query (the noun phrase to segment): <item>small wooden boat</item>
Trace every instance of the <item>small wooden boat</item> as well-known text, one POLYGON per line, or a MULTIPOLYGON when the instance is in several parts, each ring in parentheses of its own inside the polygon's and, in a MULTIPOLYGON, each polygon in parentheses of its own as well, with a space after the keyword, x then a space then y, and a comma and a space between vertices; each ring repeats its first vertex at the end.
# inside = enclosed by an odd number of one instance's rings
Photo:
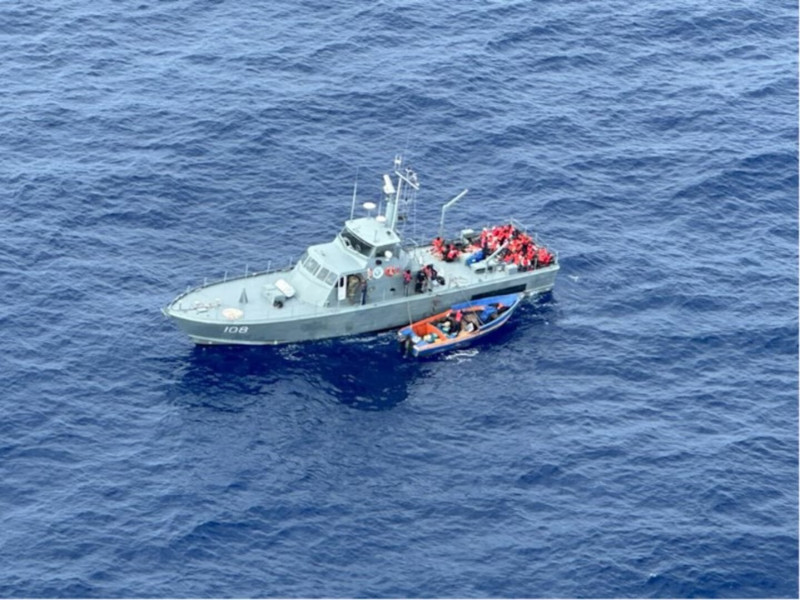
POLYGON ((520 303, 525 294, 517 293, 490 297, 455 304, 450 309, 416 322, 398 331, 398 339, 404 354, 416 357, 423 357, 468 345, 503 326, 520 303))

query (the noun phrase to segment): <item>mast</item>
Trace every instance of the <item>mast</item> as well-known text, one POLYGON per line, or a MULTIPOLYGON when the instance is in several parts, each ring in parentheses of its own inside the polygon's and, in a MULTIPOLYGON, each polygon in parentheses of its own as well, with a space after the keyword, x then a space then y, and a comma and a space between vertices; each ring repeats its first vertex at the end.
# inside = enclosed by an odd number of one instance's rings
POLYGON ((416 173, 408 167, 402 168, 402 157, 398 155, 394 160, 394 173, 397 179, 394 185, 389 175, 384 175, 384 183, 383 190, 386 202, 386 211, 385 213, 387 226, 394 231, 396 227, 400 202, 410 200, 410 195, 419 190, 419 183, 416 173), (406 186, 410 187, 413 192, 410 192, 406 186))
POLYGON ((350 218, 352 221, 353 217, 355 208, 357 191, 358 175, 358 170, 357 168, 356 176, 354 184, 353 198, 352 198, 350 218))

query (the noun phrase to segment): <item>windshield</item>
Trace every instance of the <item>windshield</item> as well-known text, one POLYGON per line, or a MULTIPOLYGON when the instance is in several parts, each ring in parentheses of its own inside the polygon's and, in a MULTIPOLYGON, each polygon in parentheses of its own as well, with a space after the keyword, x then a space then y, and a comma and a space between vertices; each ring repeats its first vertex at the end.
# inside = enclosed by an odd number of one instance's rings
POLYGON ((335 282, 337 278, 336 274, 321 265, 305 251, 300 261, 304 269, 321 281, 328 285, 332 286, 335 282))
POLYGON ((306 270, 313 275, 315 275, 319 266, 316 260, 310 256, 306 254, 303 261, 303 265, 306 270))

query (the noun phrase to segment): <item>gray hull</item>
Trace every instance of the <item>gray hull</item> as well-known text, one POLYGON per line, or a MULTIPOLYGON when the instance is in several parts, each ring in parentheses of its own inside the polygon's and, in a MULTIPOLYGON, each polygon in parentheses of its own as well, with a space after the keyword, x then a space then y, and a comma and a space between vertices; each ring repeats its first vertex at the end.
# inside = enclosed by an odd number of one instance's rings
MULTIPOLYGON (((412 292, 399 298, 370 301, 368 296, 364 304, 317 307, 313 311, 304 306, 296 309, 289 303, 271 319, 227 321, 223 316, 224 304, 213 306, 198 314, 192 310, 182 310, 178 307, 187 301, 186 294, 174 302, 163 311, 196 343, 204 345, 274 345, 354 335, 397 328, 441 311, 453 304, 478 297, 520 291, 533 295, 552 291, 559 266, 553 266, 528 272, 505 275, 463 286, 443 286, 421 293, 412 292)), ((191 292, 211 298, 225 291, 214 287, 237 285, 232 280, 224 283, 210 285, 191 292)), ((242 281, 256 287, 264 285, 257 275, 242 281)))

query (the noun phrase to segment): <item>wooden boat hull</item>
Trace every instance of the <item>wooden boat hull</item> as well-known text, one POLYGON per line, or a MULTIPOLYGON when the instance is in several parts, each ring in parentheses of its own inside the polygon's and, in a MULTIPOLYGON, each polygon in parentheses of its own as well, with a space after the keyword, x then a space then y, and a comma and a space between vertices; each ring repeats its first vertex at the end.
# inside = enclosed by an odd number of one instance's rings
POLYGON ((525 294, 517 293, 490 297, 455 304, 447 310, 416 322, 398 331, 398 339, 404 352, 415 357, 424 357, 467 346, 505 325, 521 302, 525 294), (460 322, 456 325, 456 320, 460 315, 460 322))

